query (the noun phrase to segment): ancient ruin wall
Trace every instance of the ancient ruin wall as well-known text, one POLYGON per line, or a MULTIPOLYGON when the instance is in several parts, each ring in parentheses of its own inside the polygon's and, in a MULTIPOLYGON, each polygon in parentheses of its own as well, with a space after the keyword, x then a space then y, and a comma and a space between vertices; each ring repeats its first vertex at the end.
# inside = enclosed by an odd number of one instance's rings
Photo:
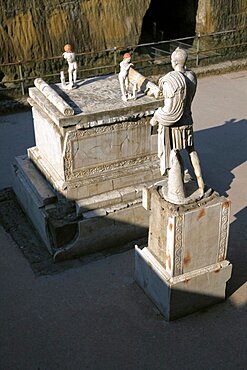
POLYGON ((1 7, 0 18, 0 63, 10 62, 20 60, 26 60, 61 55, 64 44, 69 42, 75 45, 77 51, 81 52, 91 50, 100 50, 117 46, 133 45, 138 43, 142 25, 143 18, 150 4, 151 0, 78 0, 73 1, 63 0, 50 1, 48 0, 17 0, 14 2, 11 0, 0 0, 1 7))
POLYGON ((207 33, 223 31, 234 29, 245 28, 247 25, 247 4, 246 0, 199 0, 198 5, 198 9, 196 21, 196 33, 207 33))
MULTIPOLYGON (((61 55, 63 45, 68 42, 74 44, 77 52, 100 50, 117 46, 125 46, 137 44, 139 40, 144 16, 153 0, 55 0, 51 1, 47 0, 0 0, 0 63, 14 62, 19 60, 23 61, 61 55)), ((205 33, 246 27, 246 0, 198 0, 198 8, 196 22, 196 32, 205 33)))
POLYGON ((211 33, 234 30, 235 31, 212 37, 202 37, 200 42, 201 48, 205 50, 217 48, 222 53, 224 53, 224 47, 227 47, 227 58, 235 58, 235 51, 238 50, 238 53, 242 53, 246 52, 245 46, 239 46, 246 42, 247 34, 247 4, 246 0, 199 0, 198 5, 198 10, 196 20, 196 33, 203 35, 211 33))

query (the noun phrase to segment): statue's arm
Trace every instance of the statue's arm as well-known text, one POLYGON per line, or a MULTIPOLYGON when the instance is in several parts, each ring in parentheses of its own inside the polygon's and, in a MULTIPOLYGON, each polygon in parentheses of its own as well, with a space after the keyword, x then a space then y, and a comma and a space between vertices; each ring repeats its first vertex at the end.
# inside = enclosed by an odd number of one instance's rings
POLYGON ((174 98, 165 98, 164 102, 164 106, 163 107, 158 109, 159 111, 160 109, 160 114, 164 114, 169 115, 170 112, 172 111, 174 98))
POLYGON ((153 127, 154 126, 158 123, 160 123, 162 124, 165 119, 166 116, 170 114, 168 113, 172 110, 173 104, 173 98, 165 98, 163 107, 159 108, 155 111, 154 115, 150 121, 150 123, 153 127))
POLYGON ((131 63, 130 63, 126 65, 125 63, 121 62, 120 65, 120 73, 123 74, 127 75, 128 72, 130 67, 134 65, 131 63))

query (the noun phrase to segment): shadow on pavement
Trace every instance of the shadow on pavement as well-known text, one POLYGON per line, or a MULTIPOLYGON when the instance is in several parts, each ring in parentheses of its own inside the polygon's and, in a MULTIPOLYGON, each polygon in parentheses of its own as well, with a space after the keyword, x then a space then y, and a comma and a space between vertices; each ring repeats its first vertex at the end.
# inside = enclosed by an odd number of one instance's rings
MULTIPOLYGON (((205 182, 211 187, 220 193, 220 195, 228 196, 227 192, 230 188, 235 176, 232 171, 247 160, 246 138, 247 136, 247 120, 243 119, 238 121, 234 119, 230 119, 223 124, 216 127, 196 132, 195 135, 195 140, 198 151, 200 157, 202 170, 205 175, 205 182)), ((247 228, 247 209, 246 207, 233 216, 237 219, 231 223, 230 227, 228 253, 228 257, 233 265, 233 273, 228 286, 228 297, 247 281, 247 271, 246 267, 247 261, 247 253, 246 244, 247 236, 246 232, 247 228)))
MULTIPOLYGON (((247 120, 242 120, 238 121, 231 119, 222 125, 212 128, 199 131, 195 133, 195 141, 201 161, 203 173, 205 174, 205 182, 221 194, 226 195, 234 178, 233 170, 246 161, 247 154, 245 141, 247 136, 247 120)), ((54 264, 51 257, 42 244, 37 235, 34 238, 35 242, 31 242, 31 225, 27 222, 26 226, 20 230, 16 225, 16 219, 20 218, 19 222, 24 222, 25 216, 20 208, 16 212, 17 203, 13 194, 1 202, 1 221, 6 229, 12 236, 29 261, 35 273, 39 275, 58 273, 70 268, 108 256, 115 252, 113 249, 92 255, 94 256, 87 256, 71 261, 66 261, 58 264, 54 264), (15 221, 11 226, 10 218, 15 221)), ((246 263, 247 259, 245 246, 247 221, 247 214, 246 207, 235 215, 236 219, 231 225, 230 229, 229 248, 229 258, 233 265, 233 274, 229 284, 228 295, 230 295, 242 285, 246 281, 247 277, 246 263)), ((135 240, 126 248, 124 247, 117 250, 118 253, 134 246, 135 240)), ((8 146, 7 142, 3 144, 8 146)))

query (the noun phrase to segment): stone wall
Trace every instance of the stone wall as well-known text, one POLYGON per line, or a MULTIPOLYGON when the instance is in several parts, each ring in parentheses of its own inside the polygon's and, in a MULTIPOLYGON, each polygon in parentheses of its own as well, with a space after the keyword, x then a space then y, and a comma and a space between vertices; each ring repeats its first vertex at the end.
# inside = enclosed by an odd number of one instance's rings
MULTIPOLYGON (((25 67, 23 74, 27 77, 43 76, 64 69, 67 65, 62 57, 64 43, 70 43, 74 46, 77 53, 88 51, 99 51, 117 46, 125 48, 138 44, 142 38, 142 33, 145 23, 145 16, 150 10, 160 12, 161 3, 156 0, 59 0, 55 1, 43 0, 0 0, 1 11, 0 16, 0 64, 22 61, 22 62, 31 61, 25 67), (56 56, 62 56, 56 63, 52 60, 36 63, 38 59, 47 58, 56 56)), ((203 38, 201 45, 202 49, 208 49, 216 46, 239 44, 246 40, 246 4, 246 0, 197 0, 192 3, 197 12, 195 23, 195 32, 203 34, 225 30, 241 28, 245 29, 237 34, 229 35, 225 38, 203 38)), ((168 26, 166 19, 169 15, 172 20, 172 27, 176 28, 180 27, 178 37, 192 36, 193 32, 187 29, 186 22, 181 28, 181 18, 188 18, 188 9, 193 9, 171 0, 166 0, 166 11, 161 19, 165 23, 158 26, 162 29, 168 26)), ((94 66, 113 64, 113 53, 102 54, 81 58, 78 63, 88 69, 94 66)), ((20 77, 18 66, 0 67, 0 80, 5 87, 15 87, 7 82, 20 77)), ((166 38, 172 38, 168 32, 166 38)), ((111 72, 108 68, 105 72, 111 72)))
POLYGON ((216 36, 202 37, 200 45, 202 49, 210 49, 217 48, 217 50, 222 55, 226 55, 228 59, 234 58, 236 54, 236 50, 240 53, 246 52, 246 47, 232 47, 235 45, 239 45, 246 42, 247 34, 247 4, 246 0, 199 0, 196 21, 196 33, 200 33, 201 35, 218 32, 234 30, 238 30, 238 32, 230 32, 226 34, 216 36), (224 49, 225 46, 229 48, 224 49))
POLYGON ((234 29, 243 28, 247 26, 247 18, 246 14, 247 10, 247 5, 246 0, 199 0, 198 5, 198 9, 196 21, 196 32, 205 33, 224 31, 234 29))
MULTIPOLYGON (((39 0, 0 0, 1 9, 0 16, 0 63, 6 63, 21 60, 27 60, 61 55, 63 45, 68 42, 74 44, 78 52, 93 50, 100 50, 117 46, 125 46, 138 44, 141 33, 144 17, 152 2, 152 10, 154 6, 154 0, 77 0, 71 1, 63 0, 59 1, 39 0)), ((207 33, 237 28, 246 27, 246 0, 198 0, 198 7, 196 21, 196 32, 207 33)), ((184 30, 184 36, 190 36, 184 30)))
POLYGON ((134 45, 138 43, 142 25, 143 18, 150 4, 150 0, 76 0, 72 1, 62 0, 57 1, 41 0, 17 0, 14 2, 11 0, 0 0, 1 9, 0 16, 0 63, 4 63, 21 60, 27 60, 61 55, 63 51, 63 45, 68 42, 75 45, 78 52, 93 50, 100 50, 117 46, 134 45))

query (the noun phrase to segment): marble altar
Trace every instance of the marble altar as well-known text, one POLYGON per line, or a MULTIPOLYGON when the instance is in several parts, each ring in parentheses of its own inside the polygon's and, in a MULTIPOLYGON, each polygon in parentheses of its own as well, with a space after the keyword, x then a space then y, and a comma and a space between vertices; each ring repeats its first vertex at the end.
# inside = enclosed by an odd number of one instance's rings
MULTIPOLYGON (((155 109, 161 105, 161 100, 157 93, 158 87, 142 76, 142 82, 156 89, 156 98, 140 89, 136 100, 122 101, 117 74, 97 77, 77 82, 76 87, 69 90, 64 88, 62 83, 51 85, 40 79, 35 79, 35 86, 29 89, 29 102, 32 107, 36 146, 28 149, 27 155, 18 157, 14 166, 14 189, 21 204, 50 252, 56 260, 93 252, 121 245, 146 235, 148 223, 148 212, 141 207, 142 188, 160 179, 157 151, 157 135, 149 125, 149 120, 155 109)), ((133 68, 131 73, 135 76, 133 68)))

